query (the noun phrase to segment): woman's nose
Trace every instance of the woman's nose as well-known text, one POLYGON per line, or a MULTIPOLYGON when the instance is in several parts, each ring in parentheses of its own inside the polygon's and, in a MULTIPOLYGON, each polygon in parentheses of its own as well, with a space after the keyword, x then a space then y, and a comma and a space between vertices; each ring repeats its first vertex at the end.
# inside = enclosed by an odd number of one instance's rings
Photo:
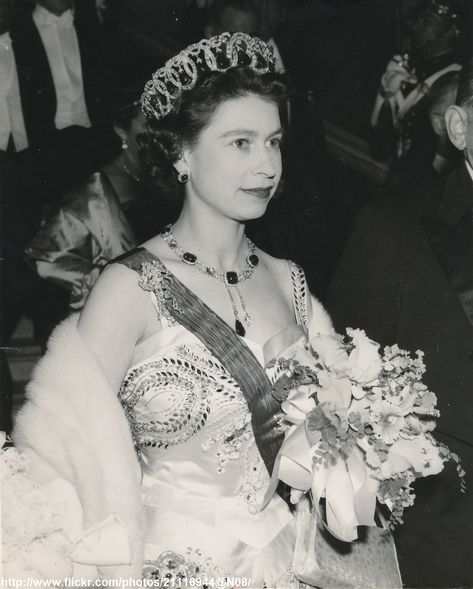
POLYGON ((262 174, 269 178, 273 178, 277 175, 281 168, 281 158, 280 153, 275 151, 274 148, 264 146, 257 151, 256 158, 253 168, 253 172, 255 175, 262 174))

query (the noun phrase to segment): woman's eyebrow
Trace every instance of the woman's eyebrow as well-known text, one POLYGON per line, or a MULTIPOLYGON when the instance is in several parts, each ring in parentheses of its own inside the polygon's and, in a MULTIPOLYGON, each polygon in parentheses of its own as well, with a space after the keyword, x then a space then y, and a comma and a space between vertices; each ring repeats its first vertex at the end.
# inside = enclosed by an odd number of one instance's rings
POLYGON ((281 127, 269 135, 268 134, 268 138, 270 138, 277 135, 284 135, 284 129, 281 127))
MULTIPOLYGON (((238 129, 233 129, 226 132, 219 136, 219 138, 225 138, 236 135, 245 135, 253 137, 257 136, 259 134, 252 129, 240 128, 238 129)), ((267 136, 272 137, 276 135, 283 134, 283 128, 279 128, 267 136)))
POLYGON ((221 135, 220 136, 219 138, 224 138, 235 135, 245 135, 256 136, 257 132, 253 130, 249 129, 241 128, 239 129, 233 129, 228 131, 221 135))

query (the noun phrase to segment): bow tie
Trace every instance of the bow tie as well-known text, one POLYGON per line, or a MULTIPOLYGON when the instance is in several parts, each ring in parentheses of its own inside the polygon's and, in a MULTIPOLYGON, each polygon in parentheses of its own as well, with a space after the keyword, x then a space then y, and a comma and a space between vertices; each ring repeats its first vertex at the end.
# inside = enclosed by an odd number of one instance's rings
POLYGON ((38 24, 45 26, 50 26, 55 25, 59 28, 69 28, 73 25, 74 19, 73 14, 71 9, 69 9, 64 12, 59 16, 56 15, 43 8, 44 7, 37 6, 37 20, 38 24))

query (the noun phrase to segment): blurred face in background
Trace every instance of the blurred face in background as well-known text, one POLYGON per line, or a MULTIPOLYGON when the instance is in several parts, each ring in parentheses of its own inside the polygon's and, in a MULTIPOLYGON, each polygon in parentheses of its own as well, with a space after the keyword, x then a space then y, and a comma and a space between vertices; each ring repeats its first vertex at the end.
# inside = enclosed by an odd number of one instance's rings
POLYGON ((257 17, 255 13, 249 11, 247 12, 241 11, 231 7, 228 7, 223 14, 221 20, 221 28, 222 32, 227 31, 233 31, 246 33, 254 36, 258 34, 258 29, 259 29, 257 17))
POLYGON ((50 12, 58 16, 62 14, 67 10, 74 8, 74 0, 38 0, 37 4, 41 6, 50 12))
POLYGON ((403 41, 404 45, 403 50, 410 54, 414 62, 420 62, 435 58, 453 49, 456 41, 456 27, 453 23, 450 16, 439 15, 431 10, 417 8, 405 16, 403 23, 403 41))
POLYGON ((136 169, 142 168, 142 163, 139 155, 140 147, 138 139, 139 135, 145 133, 145 125, 146 121, 145 116, 139 107, 134 118, 133 118, 127 131, 127 135, 128 149, 125 153, 131 161, 136 169))
POLYGON ((206 28, 206 36, 210 37, 227 31, 232 32, 242 32, 256 37, 259 33, 259 22, 256 13, 252 11, 240 10, 234 7, 228 6, 221 15, 218 23, 214 25, 208 25, 206 28))

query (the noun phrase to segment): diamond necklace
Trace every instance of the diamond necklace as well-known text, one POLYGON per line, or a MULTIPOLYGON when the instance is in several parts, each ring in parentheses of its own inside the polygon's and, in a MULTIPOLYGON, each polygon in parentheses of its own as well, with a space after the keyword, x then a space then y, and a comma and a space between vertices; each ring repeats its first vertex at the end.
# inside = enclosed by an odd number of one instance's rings
POLYGON ((161 235, 164 240, 173 253, 183 262, 194 267, 207 276, 217 279, 224 284, 230 300, 235 319, 235 332, 244 338, 246 331, 243 325, 244 322, 248 328, 251 324, 251 319, 244 300, 238 285, 239 283, 252 277, 255 269, 259 262, 259 258, 255 252, 256 248, 255 244, 247 237, 246 238, 248 249, 248 253, 245 259, 246 264, 244 269, 239 272, 231 270, 224 272, 218 271, 215 267, 207 265, 201 262, 195 254, 185 251, 173 235, 172 230, 172 226, 168 225, 164 229, 161 235), (243 314, 243 323, 240 319, 238 309, 231 291, 231 287, 237 293, 243 314))

